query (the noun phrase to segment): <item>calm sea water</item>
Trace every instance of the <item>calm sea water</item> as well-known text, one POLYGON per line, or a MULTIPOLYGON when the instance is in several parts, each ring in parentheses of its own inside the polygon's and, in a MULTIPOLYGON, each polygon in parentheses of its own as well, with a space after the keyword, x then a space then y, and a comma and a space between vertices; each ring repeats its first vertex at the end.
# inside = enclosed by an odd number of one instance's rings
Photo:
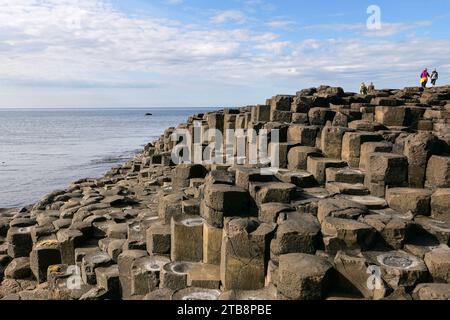
POLYGON ((56 109, 0 109, 0 208, 17 207, 36 202, 44 195, 56 189, 65 188, 73 181, 83 178, 101 176, 113 166, 132 158, 147 143, 159 137, 167 127, 174 126, 185 121, 189 115, 208 110, 192 109, 167 109, 56 109), (145 112, 151 112, 153 116, 145 116, 145 112))

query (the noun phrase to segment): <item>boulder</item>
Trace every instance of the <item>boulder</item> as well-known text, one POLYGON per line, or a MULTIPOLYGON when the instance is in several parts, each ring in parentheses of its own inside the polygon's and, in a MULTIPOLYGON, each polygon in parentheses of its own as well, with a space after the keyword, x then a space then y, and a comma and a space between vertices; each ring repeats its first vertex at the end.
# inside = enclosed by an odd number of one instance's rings
POLYGON ((425 254, 424 260, 427 267, 432 277, 434 282, 443 283, 450 283, 450 249, 447 245, 442 245, 425 254))
POLYGON ((428 185, 434 188, 450 188, 450 157, 442 156, 437 156, 435 155, 430 158, 428 162, 426 174, 426 179, 428 185))
POLYGON ((329 253, 333 254, 340 250, 355 249, 359 249, 366 250, 371 248, 375 242, 376 230, 372 227, 364 223, 349 219, 336 218, 328 216, 324 218, 321 223, 321 227, 325 249, 329 253))
POLYGON ((251 198, 248 191, 240 187, 220 184, 215 185, 207 185, 204 190, 204 197, 201 206, 201 215, 209 225, 220 228, 223 226, 223 221, 224 217, 248 215, 252 215, 252 207, 251 198))
POLYGON ((325 217, 331 217, 351 219, 358 219, 359 216, 363 215, 368 214, 368 210, 366 206, 357 203, 346 199, 341 197, 334 197, 336 198, 331 198, 320 200, 318 204, 318 208, 317 217, 321 224, 325 217))
POLYGON ((412 294, 414 300, 450 300, 450 284, 438 283, 422 283, 417 285, 412 294))
POLYGON ((427 163, 432 154, 436 152, 438 144, 437 139, 431 132, 420 132, 419 133, 408 136, 405 141, 403 154, 407 157, 409 166, 408 171, 408 182, 411 187, 419 188, 423 188, 424 186, 426 174, 427 163))
POLYGON ((316 157, 321 157, 321 153, 320 149, 314 147, 304 146, 298 146, 290 149, 288 155, 288 169, 293 170, 297 169, 306 170, 307 168, 307 160, 309 156, 316 157))
POLYGON ((289 203, 295 197, 296 186, 290 183, 272 182, 262 184, 257 188, 255 200, 258 205, 262 205, 264 203, 276 202, 285 203, 289 203))
POLYGON ((404 188, 392 188, 386 190, 386 199, 390 207, 395 210, 401 213, 406 213, 410 211, 415 215, 423 215, 427 216, 430 215, 430 211, 431 191, 426 189, 404 188))
POLYGON ((325 157, 339 159, 341 158, 342 150, 342 145, 343 137, 346 132, 351 131, 350 129, 343 127, 327 126, 323 128, 321 135, 321 148, 323 153, 325 157))
POLYGON ((316 126, 307 126, 299 124, 291 124, 288 129, 287 136, 287 142, 295 143, 299 143, 303 146, 316 147, 316 139, 318 135, 320 128, 316 126))
POLYGON ((37 281, 40 283, 46 282, 47 278, 47 271, 48 267, 52 265, 56 265, 61 263, 61 254, 59 249, 57 240, 45 240, 38 243, 33 246, 33 249, 30 254, 30 267, 37 281))
POLYGON ((157 254, 169 254, 171 246, 171 229, 170 225, 159 223, 154 223, 147 229, 146 234, 146 249, 150 255, 157 254))
POLYGON ((326 259, 321 257, 300 253, 292 253, 280 256, 279 271, 279 279, 277 288, 279 293, 289 299, 298 300, 316 300, 324 298, 327 292, 330 282, 332 267, 331 263, 326 259))
POLYGON ((286 219, 281 221, 277 229, 275 238, 272 241, 271 248, 276 248, 276 254, 279 255, 291 253, 302 253, 315 254, 320 242, 320 225, 316 217, 310 214, 301 214, 293 212, 285 213, 286 219))
POLYGON ((27 257, 23 257, 19 258, 16 258, 12 260, 4 271, 4 274, 6 278, 15 279, 24 279, 29 278, 32 274, 32 272, 30 266, 30 259, 27 257))
POLYGON ((268 254, 267 249, 272 238, 275 228, 275 224, 258 223, 257 220, 246 218, 230 219, 226 224, 224 229, 221 250, 221 260, 220 271, 222 284, 225 290, 239 289, 242 290, 254 290, 264 287, 265 281, 265 272, 267 264, 267 258, 268 254))
POLYGON ((204 221, 201 217, 180 215, 172 217, 171 226, 171 261, 178 261, 199 262, 203 260, 203 225, 204 221))
POLYGON ((391 288, 395 290, 402 287, 409 291, 417 284, 426 281, 428 274, 427 268, 423 260, 413 255, 406 253, 405 251, 397 250, 398 251, 382 252, 376 252, 376 251, 364 253, 365 257, 373 264, 379 267, 379 271, 377 273, 381 275, 381 277, 391 288))
POLYGON ((342 168, 347 166, 347 162, 336 159, 324 158, 318 157, 314 157, 310 156, 307 160, 307 171, 313 175, 318 183, 322 185, 326 183, 326 168, 342 168))
POLYGON ((438 189, 432 194, 431 199, 431 213, 432 217, 438 220, 442 220, 450 222, 450 187, 445 189, 438 189))

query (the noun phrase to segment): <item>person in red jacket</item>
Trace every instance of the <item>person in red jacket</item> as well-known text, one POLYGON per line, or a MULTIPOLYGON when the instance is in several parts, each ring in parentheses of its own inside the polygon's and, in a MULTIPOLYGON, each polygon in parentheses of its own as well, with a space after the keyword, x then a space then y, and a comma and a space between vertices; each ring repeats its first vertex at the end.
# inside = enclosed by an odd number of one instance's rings
POLYGON ((428 72, 427 68, 423 70, 421 74, 421 79, 420 81, 422 88, 426 88, 427 82, 428 84, 428 79, 430 76, 428 72))

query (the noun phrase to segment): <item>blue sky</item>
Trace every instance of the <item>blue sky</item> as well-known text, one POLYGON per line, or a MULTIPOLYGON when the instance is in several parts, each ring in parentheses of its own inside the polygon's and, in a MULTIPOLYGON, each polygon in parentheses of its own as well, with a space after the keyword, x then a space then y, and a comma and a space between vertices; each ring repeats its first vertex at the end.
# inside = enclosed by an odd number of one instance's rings
POLYGON ((421 1, 349 0, 342 1, 246 0, 213 1, 209 0, 0 0, 0 107, 171 107, 236 106, 263 103, 267 97, 280 93, 293 94, 301 88, 326 84, 343 86, 347 91, 356 91, 361 81, 373 81, 377 87, 400 87, 417 85, 419 73, 424 67, 439 69, 442 83, 449 83, 450 63, 450 0, 421 1), (372 5, 378 6, 381 14, 381 28, 373 30, 367 28, 367 8, 372 5))

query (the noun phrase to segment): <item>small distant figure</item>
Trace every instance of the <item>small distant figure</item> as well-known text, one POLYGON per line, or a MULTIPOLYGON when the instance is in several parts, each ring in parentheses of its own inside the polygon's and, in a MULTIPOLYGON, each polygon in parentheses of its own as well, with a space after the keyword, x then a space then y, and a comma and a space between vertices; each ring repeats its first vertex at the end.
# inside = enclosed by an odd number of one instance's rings
POLYGON ((373 83, 374 82, 371 82, 368 87, 368 93, 371 94, 375 92, 375 87, 373 83))
POLYGON ((422 71, 421 76, 421 78, 420 83, 422 87, 422 88, 426 88, 427 82, 428 84, 428 79, 430 76, 428 72, 428 69, 426 68, 422 71))
POLYGON ((434 69, 430 77, 433 88, 435 86, 437 81, 439 77, 438 73, 436 69, 434 69))
POLYGON ((362 82, 360 86, 360 94, 363 95, 367 95, 368 93, 368 89, 364 82, 362 82))

